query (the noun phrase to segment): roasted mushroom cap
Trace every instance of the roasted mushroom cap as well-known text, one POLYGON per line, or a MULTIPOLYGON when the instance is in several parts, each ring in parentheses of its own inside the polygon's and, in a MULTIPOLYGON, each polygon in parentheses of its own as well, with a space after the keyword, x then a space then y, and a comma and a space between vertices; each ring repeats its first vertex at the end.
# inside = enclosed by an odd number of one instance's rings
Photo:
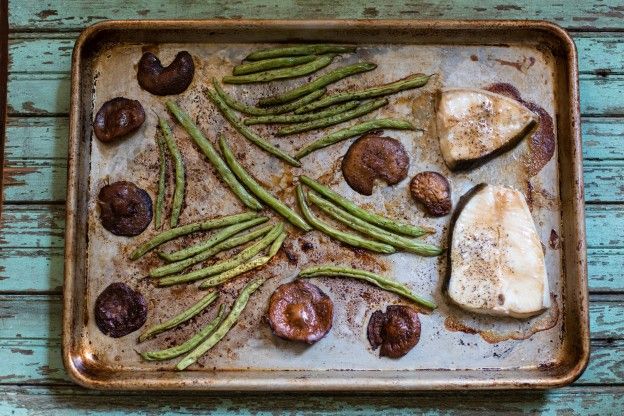
POLYGON ((382 180, 389 185, 393 185, 401 181, 407 176, 409 164, 409 157, 404 147, 398 140, 388 137, 380 136, 378 132, 374 132, 362 136, 351 145, 342 162, 342 172, 347 183, 357 192, 366 195, 372 195, 375 178, 382 180))
POLYGON ((442 175, 436 172, 430 171, 421 172, 414 176, 410 183, 410 193, 416 201, 422 203, 428 213, 434 216, 443 216, 448 214, 451 210, 452 206, 450 185, 447 179, 442 175))
POLYGON ((115 338, 119 338, 137 330, 146 322, 147 314, 147 304, 143 296, 139 292, 132 289, 124 283, 117 282, 110 285, 100 293, 95 302, 95 322, 99 329, 105 334, 115 338))
POLYGON ((157 56, 150 52, 144 53, 138 65, 137 79, 142 88, 153 94, 161 96, 179 94, 186 90, 192 81, 194 74, 194 63, 191 55, 186 51, 182 51, 177 54, 175 58, 169 66, 163 67, 157 56))
POLYGON ((104 103, 97 113, 93 123, 94 132, 97 138, 103 142, 109 142, 117 140, 126 136, 134 132, 139 129, 145 120, 145 112, 140 102, 122 97, 117 97, 104 103))
POLYGON ((370 344, 375 350, 381 345, 380 356, 386 356, 392 358, 400 358, 409 352, 418 342, 420 337, 421 327, 417 312, 411 307, 400 305, 391 305, 387 307, 385 314, 381 311, 375 311, 372 315, 368 324, 367 333, 370 344))
POLYGON ((269 324, 274 334, 279 337, 288 340, 305 342, 311 344, 323 338, 331 329, 333 317, 333 304, 330 298, 315 285, 301 280, 296 281, 279 286, 271 296, 267 315, 269 324))
POLYGON ((98 196, 98 204, 100 208, 100 219, 103 227, 115 235, 126 236, 135 236, 140 234, 150 224, 152 217, 152 202, 148 193, 130 182, 120 181, 102 187, 98 196))

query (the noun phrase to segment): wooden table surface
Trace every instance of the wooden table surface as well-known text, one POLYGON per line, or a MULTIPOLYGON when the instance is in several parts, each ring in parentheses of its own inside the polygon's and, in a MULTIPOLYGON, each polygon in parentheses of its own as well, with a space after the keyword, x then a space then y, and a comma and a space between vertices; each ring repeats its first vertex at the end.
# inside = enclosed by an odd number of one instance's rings
POLYGON ((0 235, 0 414, 59 414, 238 413, 370 414, 377 411, 386 414, 442 413, 455 411, 499 413, 542 412, 546 413, 620 415, 624 414, 624 221, 624 3, 620 0, 566 1, 558 0, 521 2, 487 0, 408 2, 252 0, 195 1, 133 0, 9 0, 9 48, 8 111, 4 202, 0 235), (183 18, 397 18, 404 19, 435 18, 483 19, 487 18, 542 19, 555 22, 570 30, 579 51, 580 79, 588 244, 592 357, 586 372, 570 387, 550 391, 476 392, 372 396, 282 395, 212 396, 194 393, 133 393, 93 392, 72 385, 63 369, 60 353, 61 290, 63 271, 64 210, 68 124, 70 56, 75 38, 83 27, 104 19, 183 18))

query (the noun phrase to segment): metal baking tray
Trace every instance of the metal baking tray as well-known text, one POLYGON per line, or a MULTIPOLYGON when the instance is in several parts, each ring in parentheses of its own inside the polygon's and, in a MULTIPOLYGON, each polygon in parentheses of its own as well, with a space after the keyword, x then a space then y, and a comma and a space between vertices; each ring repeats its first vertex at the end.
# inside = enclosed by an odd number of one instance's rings
MULTIPOLYGON (((185 20, 181 21, 108 21, 87 28, 78 39, 73 53, 63 323, 63 358, 68 373, 78 384, 97 389, 166 389, 287 391, 388 391, 473 389, 546 388, 570 384, 585 368, 589 354, 589 339, 583 189, 576 53, 572 39, 560 27, 546 22, 514 21, 372 21, 185 20), (146 271, 158 261, 153 254, 133 263, 127 260, 128 251, 157 232, 151 226, 140 236, 131 239, 112 236, 100 226, 94 200, 100 187, 108 181, 130 179, 155 197, 157 164, 155 114, 166 114, 162 99, 141 90, 136 81, 136 65, 144 50, 154 51, 167 63, 179 49, 189 50, 197 63, 194 81, 186 92, 174 97, 196 120, 211 141, 224 131, 247 168, 286 203, 295 206, 293 187, 299 174, 305 173, 319 179, 361 205, 387 215, 436 228, 429 242, 446 245, 449 217, 429 218, 409 199, 407 179, 393 187, 378 187, 370 198, 355 193, 344 183, 338 163, 351 142, 341 143, 305 158, 302 168, 292 168, 254 147, 233 130, 201 93, 213 77, 222 77, 251 50, 276 44, 309 42, 357 43, 358 52, 337 58, 330 68, 364 59, 378 63, 378 69, 330 85, 330 91, 388 82, 418 71, 435 75, 426 87, 390 96, 391 104, 377 114, 410 118, 422 131, 388 133, 405 144, 411 158, 408 179, 421 170, 438 170, 450 178, 454 203, 473 185, 482 181, 512 186, 526 193, 544 246, 554 308, 530 322, 472 317, 451 306, 442 291, 446 260, 399 253, 388 256, 374 255, 340 245, 314 231, 305 235, 293 230, 277 259, 257 273, 272 277, 252 298, 241 319, 228 336, 188 371, 175 372, 173 363, 143 362, 135 351, 167 347, 186 339, 215 314, 211 309, 188 324, 137 347, 135 333, 116 340, 102 335, 93 324, 93 301, 102 289, 114 281, 123 281, 140 290, 149 302, 148 325, 162 321, 196 301, 201 294, 194 285, 161 289, 150 284, 146 271), (302 266, 327 262, 347 264, 384 273, 408 284, 416 292, 432 298, 441 306, 432 314, 421 313, 422 331, 420 343, 402 359, 379 358, 366 342, 366 324, 371 313, 401 299, 360 283, 339 279, 314 280, 335 302, 335 315, 331 334, 311 347, 276 340, 263 320, 268 298, 277 285, 293 279, 302 266), (514 85, 525 100, 539 104, 554 120, 554 155, 534 177, 523 161, 531 150, 526 141, 512 151, 473 171, 450 174, 440 157, 433 119, 433 99, 439 87, 482 87, 502 82, 514 85), (104 101, 120 95, 141 100, 148 118, 139 132, 116 146, 105 145, 92 138, 91 119, 104 101)), ((224 187, 184 132, 177 125, 174 131, 187 167, 188 188, 181 223, 243 211, 243 207, 224 187)), ((246 103, 299 83, 301 79, 227 89, 246 103)), ((272 127, 253 127, 289 153, 323 133, 317 132, 284 138, 274 137, 272 127)), ((249 273, 224 287, 221 301, 229 303, 253 273, 249 273)))

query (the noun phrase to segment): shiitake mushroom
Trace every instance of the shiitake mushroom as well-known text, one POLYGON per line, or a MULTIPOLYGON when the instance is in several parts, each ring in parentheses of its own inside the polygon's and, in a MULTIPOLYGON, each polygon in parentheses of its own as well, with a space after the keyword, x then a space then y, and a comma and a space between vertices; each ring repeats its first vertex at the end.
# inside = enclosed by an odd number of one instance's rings
POLYGON ((138 130, 145 121, 145 113, 143 107, 139 101, 121 97, 116 97, 104 103, 96 114, 93 124, 93 129, 96 136, 100 141, 107 143, 120 139, 138 130))
POLYGON ((296 281, 284 284, 278 287, 270 297, 267 319, 274 334, 279 337, 288 340, 303 342, 311 344, 321 339, 328 333, 332 326, 333 314, 333 302, 320 288, 306 281, 296 280, 296 281))
POLYGON ((363 195, 371 195, 373 191, 373 186, 376 179, 380 179, 390 185, 394 185, 407 177, 409 162, 409 156, 400 141, 390 137, 382 136, 376 131, 362 136, 353 143, 348 150, 342 162, 342 170, 344 178, 351 188, 363 195))
POLYGON ((417 173, 411 180, 409 189, 411 194, 414 199, 422 204, 427 212, 433 216, 443 216, 450 213, 452 206, 450 185, 447 179, 439 173, 431 171, 417 173))
POLYGON ((153 94, 161 96, 179 94, 186 90, 192 81, 195 69, 192 56, 186 51, 179 51, 169 66, 163 67, 158 57, 151 52, 145 52, 142 56, 138 64, 137 79, 140 86, 147 91, 153 94))
POLYGON ((111 284, 102 291, 96 299, 94 310, 96 325, 103 333, 114 338, 119 338, 137 330, 143 326, 146 321, 147 315, 147 302, 141 293, 134 290, 124 283, 120 282, 116 282, 111 284))
POLYGON ((102 187, 98 195, 98 205, 100 209, 100 220, 104 228, 116 235, 125 236, 134 236, 138 235, 148 226, 152 219, 152 201, 148 193, 131 182, 123 181, 119 181, 102 187))
POLYGON ((391 305, 386 308, 385 313, 380 310, 374 312, 371 316, 367 329, 367 337, 373 349, 374 350, 381 346, 380 352, 380 356, 386 356, 392 358, 399 358, 407 354, 419 341, 421 329, 420 321, 416 310, 408 306, 400 305, 391 305))

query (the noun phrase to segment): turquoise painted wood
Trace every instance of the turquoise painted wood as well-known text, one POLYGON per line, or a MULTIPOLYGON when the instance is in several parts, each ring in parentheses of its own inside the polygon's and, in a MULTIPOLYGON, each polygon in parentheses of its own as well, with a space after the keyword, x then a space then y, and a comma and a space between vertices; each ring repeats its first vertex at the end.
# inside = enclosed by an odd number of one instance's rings
POLYGON ((61 0, 32 1, 9 0, 11 32, 10 46, 9 117, 5 156, 8 169, 3 174, 8 183, 0 229, 0 414, 9 414, 131 414, 338 414, 345 415, 394 414, 404 415, 458 413, 519 414, 523 413, 624 415, 624 409, 624 217, 624 7, 619 0, 590 0, 573 3, 552 0, 524 3, 484 0, 409 2, 348 2, 276 0, 178 2, 158 0, 61 0), (222 395, 217 397, 194 393, 161 393, 157 394, 92 392, 70 385, 60 360, 60 295, 62 280, 67 119, 70 56, 74 38, 85 25, 108 18, 181 18, 185 17, 328 18, 539 18, 551 20, 571 30, 579 51, 579 59, 586 188, 592 358, 586 372, 572 387, 548 392, 494 392, 365 396, 278 395, 273 397, 222 395))

